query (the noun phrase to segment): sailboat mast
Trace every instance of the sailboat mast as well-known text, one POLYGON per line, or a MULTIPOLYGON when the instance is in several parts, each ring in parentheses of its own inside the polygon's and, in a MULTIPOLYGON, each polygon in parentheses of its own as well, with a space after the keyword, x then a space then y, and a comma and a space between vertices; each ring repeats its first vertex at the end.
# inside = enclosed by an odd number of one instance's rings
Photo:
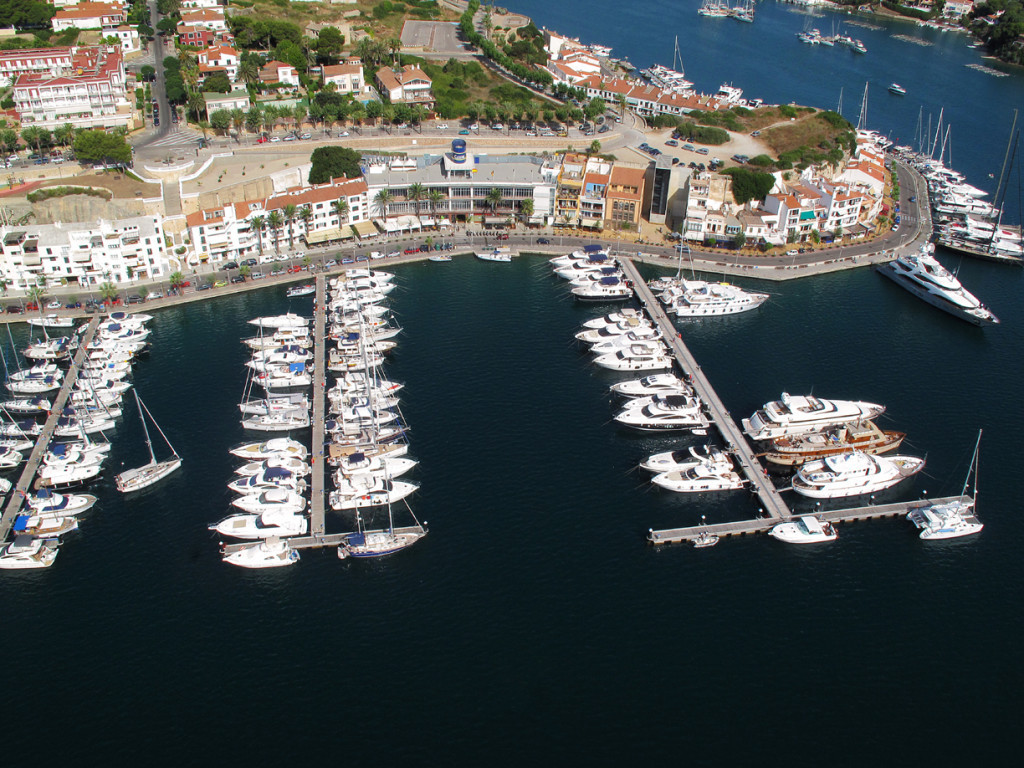
POLYGON ((942 132, 942 126, 944 110, 944 106, 940 111, 935 133, 932 142, 931 148, 929 152, 929 157, 934 159, 934 153, 940 136, 942 132))
POLYGON ((150 436, 147 428, 142 405, 136 390, 133 388, 133 394, 135 398, 145 436, 145 441, 151 457, 151 463, 156 463, 155 456, 150 436))
POLYGON ((842 115, 843 103, 843 87, 841 87, 838 101, 837 110, 836 108, 837 114, 842 115))
POLYGON ((968 472, 960 495, 965 497, 967 488, 971 478, 972 470, 974 477, 974 486, 972 496, 976 498, 977 493, 978 475, 978 463, 980 444, 983 430, 979 429, 979 433, 977 438, 970 468, 968 472))
POLYGON ((1015 108, 1014 113, 1013 121, 1008 139, 1007 146, 1004 155, 1004 159, 994 199, 998 207, 1001 207, 1000 200, 1000 195, 1007 173, 1007 169, 1010 158, 1011 146, 1015 133, 1018 114, 1018 110, 1015 108))
POLYGON ((867 106, 868 102, 868 84, 866 81, 862 100, 860 114, 858 120, 857 129, 858 131, 866 129, 867 106))

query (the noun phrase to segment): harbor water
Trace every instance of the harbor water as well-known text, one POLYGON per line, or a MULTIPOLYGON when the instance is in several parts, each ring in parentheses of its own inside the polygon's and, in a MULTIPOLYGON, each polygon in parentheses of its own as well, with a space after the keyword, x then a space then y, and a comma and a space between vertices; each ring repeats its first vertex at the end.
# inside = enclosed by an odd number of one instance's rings
MULTIPOLYGON (((783 390, 880 401, 889 407, 883 426, 909 432, 905 451, 928 457, 928 466, 899 493, 958 493, 979 426, 983 428, 979 537, 926 545, 904 520, 842 525, 838 542, 822 547, 789 547, 764 537, 727 540, 710 550, 645 547, 647 528, 749 517, 757 503, 744 491, 706 498, 654 492, 634 466, 647 454, 688 441, 631 434, 610 424, 609 384, 619 378, 592 366, 571 339, 582 322, 609 308, 575 304, 539 257, 499 265, 462 257, 449 264, 420 263, 397 268, 401 287, 390 299, 405 330, 386 372, 407 384, 402 396, 422 488, 412 503, 431 533, 407 552, 376 562, 339 561, 332 550, 307 551, 291 569, 249 572, 222 564, 207 524, 227 514, 232 466, 225 449, 246 437, 237 422, 249 317, 311 308, 273 288, 156 313, 151 354, 134 366, 136 387, 184 460, 183 470, 134 498, 118 497, 109 476, 95 487, 101 501, 66 542, 52 569, 3 575, 0 602, 13 673, 38 681, 21 687, 15 712, 32 714, 60 733, 46 746, 47 762, 115 762, 140 756, 150 765, 311 763, 321 761, 475 765, 536 761, 608 764, 670 759, 705 765, 748 764, 785 754, 789 763, 851 765, 893 757, 932 764, 1003 759, 1014 746, 1011 724, 1021 704, 1012 653, 1020 631, 1014 403, 1019 399, 1023 319, 1018 272, 982 263, 966 263, 960 275, 1004 320, 1001 326, 979 330, 924 304, 868 269, 779 285, 750 283, 773 297, 754 313, 682 324, 681 331, 729 409, 742 416, 783 390), (949 714, 976 738, 947 739, 949 714)), ((130 411, 117 428, 112 466, 140 464, 145 455, 138 421, 130 411)), ((5 766, 37 765, 39 746, 13 738, 5 749, 5 766)), ((352 519, 330 513, 327 531, 344 530, 352 519)))

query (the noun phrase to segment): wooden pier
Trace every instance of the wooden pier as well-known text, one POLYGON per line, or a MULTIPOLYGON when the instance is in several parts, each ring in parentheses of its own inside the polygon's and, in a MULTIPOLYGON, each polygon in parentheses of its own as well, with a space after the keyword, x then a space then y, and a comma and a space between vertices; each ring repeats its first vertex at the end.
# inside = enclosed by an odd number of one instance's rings
POLYGON ((326 286, 326 276, 320 273, 315 280, 316 289, 314 315, 314 365, 312 407, 311 483, 310 528, 313 538, 323 536, 325 532, 325 476, 327 459, 324 448, 325 423, 326 373, 326 313, 327 309, 326 286))
MULTIPOLYGON (((649 529, 647 539, 650 544, 655 545, 690 542, 705 534, 721 537, 766 533, 779 522, 770 518, 762 518, 740 521, 658 530, 649 529)), ((967 496, 954 496, 927 500, 922 499, 906 502, 831 510, 809 511, 805 514, 813 515, 822 521, 835 524, 883 518, 905 516, 914 509, 958 500, 969 503, 972 499, 967 496)), ((979 522, 971 515, 964 518, 969 522, 979 522)))
POLYGON ((94 317, 80 336, 79 347, 65 376, 61 387, 52 404, 49 415, 10 497, 0 521, 0 541, 5 541, 12 528, 15 519, 22 509, 25 496, 30 491, 40 464, 48 448, 58 421, 77 380, 80 368, 89 353, 88 348, 99 326, 100 318, 94 317))
MULTIPOLYGON (((348 532, 295 537, 288 537, 286 540, 292 549, 314 549, 339 546, 353 531, 348 532)), ((222 549, 223 554, 229 554, 260 543, 254 539, 225 545, 222 549)), ((417 526, 400 527, 396 526, 393 531, 397 535, 418 533, 424 530, 417 526)), ((369 534, 390 532, 387 529, 366 529, 365 533, 369 534)))
POLYGON ((788 519, 791 515, 788 506, 757 460, 751 447, 683 341, 679 333, 658 301, 649 288, 631 259, 620 257, 623 268, 644 308, 661 331, 680 367, 688 376, 692 385, 727 444, 727 449, 734 457, 739 467, 760 499, 764 512, 773 523, 788 519))

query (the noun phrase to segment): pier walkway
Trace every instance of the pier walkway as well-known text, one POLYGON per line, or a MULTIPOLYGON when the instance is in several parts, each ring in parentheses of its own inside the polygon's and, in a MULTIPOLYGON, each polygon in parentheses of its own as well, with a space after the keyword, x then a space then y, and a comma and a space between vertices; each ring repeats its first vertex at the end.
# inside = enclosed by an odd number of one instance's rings
POLYGON ((683 341, 680 335, 657 299, 650 290, 631 259, 620 258, 623 269, 646 311, 662 332, 681 369, 689 376, 691 383, 727 444, 739 467, 760 499, 764 512, 771 520, 772 524, 789 518, 791 513, 785 501, 755 457, 753 450, 683 341))
MULTIPOLYGON (((649 529, 647 539, 651 545, 691 542, 703 533, 721 537, 765 533, 777 524, 777 519, 752 519, 747 520, 659 530, 649 529)), ((882 518, 904 516, 916 508, 958 500, 970 502, 971 498, 967 496, 954 496, 927 500, 920 499, 912 501, 870 506, 808 512, 824 522, 830 522, 834 524, 882 518)), ((972 515, 964 518, 970 522, 977 522, 976 518, 972 515)))
POLYGON ((49 415, 10 497, 0 520, 0 542, 7 539, 17 515, 21 512, 25 496, 30 490, 36 474, 51 440, 58 421, 77 380, 80 368, 88 354, 88 348, 100 324, 100 317, 93 317, 80 337, 78 349, 66 374, 61 387, 52 404, 49 415))
POLYGON ((324 449, 325 421, 326 358, 325 349, 327 344, 326 331, 326 311, 327 307, 326 290, 326 276, 320 273, 315 280, 316 287, 314 315, 314 364, 312 410, 311 479, 310 528, 313 537, 322 536, 325 532, 325 476, 326 458, 324 449))

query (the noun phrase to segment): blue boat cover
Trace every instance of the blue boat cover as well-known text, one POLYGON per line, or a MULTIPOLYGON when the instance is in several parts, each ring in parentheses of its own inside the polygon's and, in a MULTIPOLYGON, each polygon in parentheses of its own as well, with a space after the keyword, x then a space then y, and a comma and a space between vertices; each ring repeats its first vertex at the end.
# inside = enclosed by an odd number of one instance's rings
POLYGON ((23 431, 27 431, 31 430, 36 426, 35 422, 29 420, 17 422, 17 426, 23 431))
POLYGON ((24 531, 27 529, 28 525, 29 516, 25 515, 18 515, 15 519, 13 526, 13 531, 16 533, 24 531))
POLYGON ((601 251, 604 247, 596 243, 591 245, 586 245, 583 249, 585 253, 595 253, 601 251))
POLYGON ((349 458, 349 463, 355 463, 362 462, 365 458, 365 454, 362 452, 356 452, 351 454, 349 458))
POLYGON ((346 543, 350 546, 365 546, 365 535, 361 533, 351 533, 346 538, 346 543))
POLYGON ((52 496, 51 490, 43 488, 37 490, 36 495, 36 499, 46 499, 52 496))
POLYGON ((601 285, 605 285, 609 286, 617 284, 619 281, 618 277, 612 276, 607 277, 602 277, 599 281, 601 285))
POLYGON ((268 467, 264 472, 264 478, 268 480, 286 479, 292 476, 292 472, 284 468, 278 467, 268 467))
POLYGON ((305 366, 305 362, 298 362, 296 363, 291 363, 289 366, 289 371, 293 373, 300 373, 304 371, 305 366))
POLYGON ((601 274, 608 275, 615 274, 618 270, 618 266, 606 266, 608 267, 603 267, 599 270, 601 274))
POLYGON ((56 456, 60 457, 65 455, 67 451, 67 445, 63 443, 57 443, 52 446, 52 453, 56 456))
POLYGON ((601 253, 597 253, 593 254, 589 254, 587 257, 587 263, 598 263, 602 262, 607 261, 609 257, 605 254, 601 253))

